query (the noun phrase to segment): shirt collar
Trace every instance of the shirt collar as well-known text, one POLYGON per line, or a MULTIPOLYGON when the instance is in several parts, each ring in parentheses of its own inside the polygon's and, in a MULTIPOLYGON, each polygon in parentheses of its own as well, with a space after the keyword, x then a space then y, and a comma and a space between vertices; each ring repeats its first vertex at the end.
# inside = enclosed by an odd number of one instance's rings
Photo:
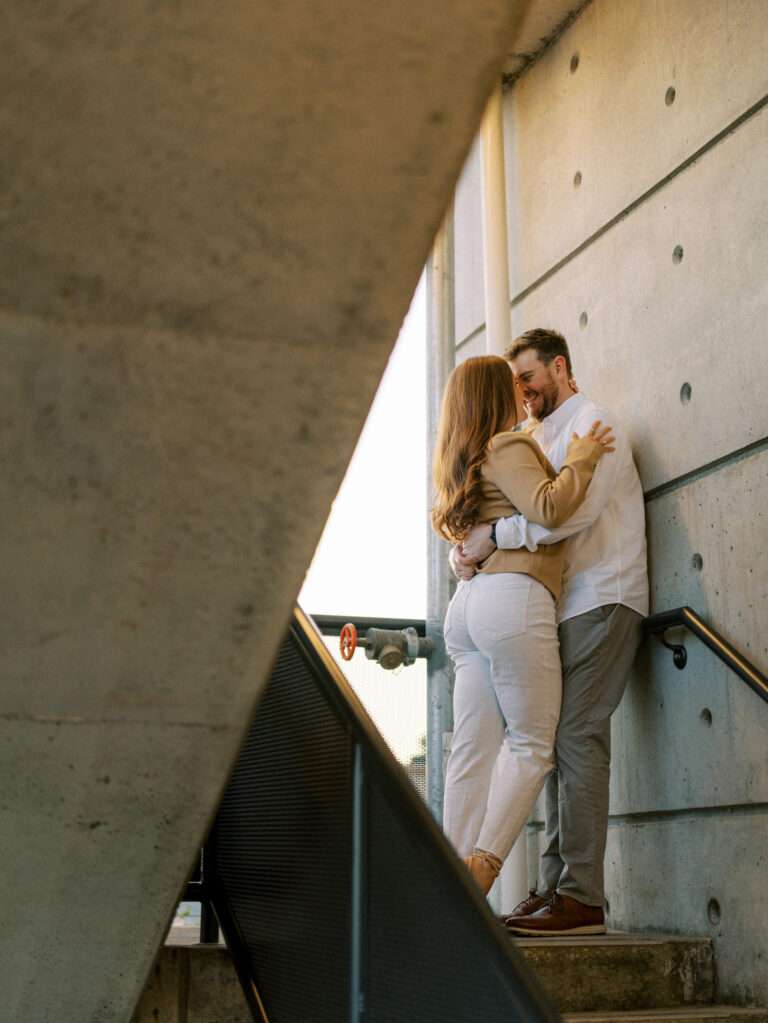
POLYGON ((576 393, 569 398, 545 419, 541 421, 541 425, 556 432, 562 429, 565 424, 576 414, 587 401, 584 395, 580 393, 576 393))

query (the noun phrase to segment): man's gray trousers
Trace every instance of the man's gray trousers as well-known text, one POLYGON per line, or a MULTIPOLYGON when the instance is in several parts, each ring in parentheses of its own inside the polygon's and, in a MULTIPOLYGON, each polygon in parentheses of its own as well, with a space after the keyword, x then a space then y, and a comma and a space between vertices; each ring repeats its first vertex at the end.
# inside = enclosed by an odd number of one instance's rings
POLYGON ((563 670, 563 701, 556 741, 556 766, 545 783, 545 844, 541 859, 539 892, 546 893, 557 890, 589 906, 602 906, 604 899, 604 862, 608 817, 610 758, 610 717, 620 702, 641 636, 642 615, 622 605, 614 604, 597 608, 561 623, 559 629, 560 651, 563 670))

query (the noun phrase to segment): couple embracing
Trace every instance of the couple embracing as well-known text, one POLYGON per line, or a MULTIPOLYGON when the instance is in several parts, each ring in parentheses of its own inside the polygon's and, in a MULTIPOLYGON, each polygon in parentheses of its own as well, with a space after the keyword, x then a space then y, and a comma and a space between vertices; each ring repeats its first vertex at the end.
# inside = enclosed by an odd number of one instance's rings
POLYGON ((643 493, 627 439, 605 411, 576 390, 566 340, 553 330, 526 331, 503 355, 471 358, 453 370, 444 397, 434 463, 436 497, 431 519, 437 531, 455 544, 450 561, 460 581, 445 619, 445 646, 455 665, 454 731, 445 784, 444 829, 483 892, 488 892, 520 832, 541 789, 545 785, 545 838, 537 886, 504 922, 512 932, 525 935, 599 934, 605 932, 603 864, 607 832, 610 755, 610 718, 622 696, 649 607, 643 493), (523 402, 529 418, 520 428, 523 402))

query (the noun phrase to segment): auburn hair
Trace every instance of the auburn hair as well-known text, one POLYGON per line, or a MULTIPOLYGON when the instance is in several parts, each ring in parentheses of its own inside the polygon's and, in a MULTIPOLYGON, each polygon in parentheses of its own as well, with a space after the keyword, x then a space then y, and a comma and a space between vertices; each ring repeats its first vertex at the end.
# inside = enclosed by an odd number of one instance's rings
POLYGON ((516 407, 512 372, 507 362, 498 355, 471 357, 455 368, 449 377, 443 397, 433 464, 435 498, 431 513, 432 525, 436 532, 451 542, 460 542, 477 522, 483 487, 481 468, 488 455, 488 446, 492 437, 516 421, 516 407))

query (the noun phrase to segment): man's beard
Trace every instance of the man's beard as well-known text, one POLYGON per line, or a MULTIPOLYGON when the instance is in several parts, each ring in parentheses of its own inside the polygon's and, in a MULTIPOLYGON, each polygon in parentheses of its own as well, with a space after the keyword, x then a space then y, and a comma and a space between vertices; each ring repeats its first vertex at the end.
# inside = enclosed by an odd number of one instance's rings
POLYGON ((545 419, 555 410, 558 396, 558 388, 556 383, 553 382, 545 388, 540 389, 538 393, 541 403, 540 411, 533 413, 539 420, 545 419))

